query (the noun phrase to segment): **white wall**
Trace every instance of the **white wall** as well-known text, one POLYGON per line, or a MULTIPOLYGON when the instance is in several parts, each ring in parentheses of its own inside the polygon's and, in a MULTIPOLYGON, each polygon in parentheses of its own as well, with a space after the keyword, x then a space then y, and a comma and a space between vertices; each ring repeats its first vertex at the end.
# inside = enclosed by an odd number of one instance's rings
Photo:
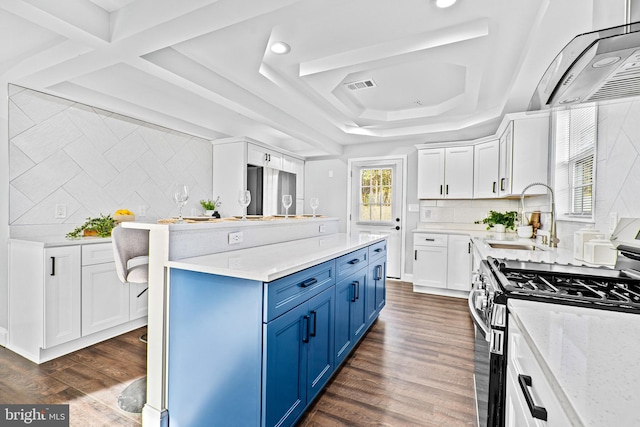
POLYGON ((126 208, 136 213, 138 219, 154 221, 159 218, 178 214, 178 210, 171 197, 174 183, 187 184, 190 189, 190 199, 182 214, 199 214, 201 210, 198 200, 212 197, 212 146, 209 141, 71 101, 15 86, 9 86, 9 132, 10 180, 9 187, 11 236, 16 237, 45 232, 58 234, 63 230, 70 231, 89 217, 112 213, 119 208, 126 208), (66 218, 56 218, 55 209, 60 203, 66 207, 66 218))

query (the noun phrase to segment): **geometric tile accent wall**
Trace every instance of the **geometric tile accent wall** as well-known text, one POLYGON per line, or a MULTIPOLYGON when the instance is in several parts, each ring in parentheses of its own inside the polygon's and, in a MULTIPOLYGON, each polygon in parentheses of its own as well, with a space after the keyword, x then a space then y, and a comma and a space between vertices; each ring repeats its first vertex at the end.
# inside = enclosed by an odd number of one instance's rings
POLYGON ((598 113, 598 133, 596 173, 596 227, 604 231, 608 230, 609 219, 610 213, 617 213, 619 217, 640 217, 640 98, 634 98, 630 101, 613 102, 600 105, 598 113))
POLYGON ((82 104, 16 86, 10 86, 9 109, 10 167, 10 225, 30 225, 81 224, 86 218, 111 213, 120 208, 132 210, 140 220, 153 221, 159 218, 177 215, 178 210, 171 197, 174 184, 188 184, 191 198, 183 211, 183 215, 201 214, 199 200, 212 197, 212 146, 210 141, 82 104), (66 219, 54 218, 58 204, 66 205, 66 219), (141 206, 146 210, 146 217, 141 217, 141 206))

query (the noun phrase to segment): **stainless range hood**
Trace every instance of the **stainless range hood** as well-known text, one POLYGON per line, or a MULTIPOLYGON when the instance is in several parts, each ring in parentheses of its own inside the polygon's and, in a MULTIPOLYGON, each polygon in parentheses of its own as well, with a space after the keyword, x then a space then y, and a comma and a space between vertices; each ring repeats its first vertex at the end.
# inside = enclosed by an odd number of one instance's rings
POLYGON ((529 110, 539 110, 552 107, 630 97, 640 96, 640 22, 582 34, 576 37, 559 53, 547 70, 539 84, 530 102, 529 110))

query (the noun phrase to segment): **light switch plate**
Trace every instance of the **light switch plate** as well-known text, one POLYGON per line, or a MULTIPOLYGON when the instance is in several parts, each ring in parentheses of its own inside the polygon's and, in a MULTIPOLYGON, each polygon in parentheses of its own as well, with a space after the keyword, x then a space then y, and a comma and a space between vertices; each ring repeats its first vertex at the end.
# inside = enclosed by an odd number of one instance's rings
POLYGON ((66 204, 56 204, 55 207, 55 218, 60 219, 66 218, 67 214, 66 209, 66 204))

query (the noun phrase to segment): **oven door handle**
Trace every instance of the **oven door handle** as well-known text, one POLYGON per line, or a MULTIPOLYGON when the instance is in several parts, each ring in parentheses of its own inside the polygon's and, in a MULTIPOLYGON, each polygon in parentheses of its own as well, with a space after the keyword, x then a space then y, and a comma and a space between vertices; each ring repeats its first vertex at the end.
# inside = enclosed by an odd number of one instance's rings
POLYGON ((475 295, 481 292, 480 291, 472 289, 469 295, 468 300, 469 311, 474 322, 477 326, 481 329, 485 339, 488 343, 490 340, 490 332, 488 326, 484 324, 482 320, 475 309, 475 295))

